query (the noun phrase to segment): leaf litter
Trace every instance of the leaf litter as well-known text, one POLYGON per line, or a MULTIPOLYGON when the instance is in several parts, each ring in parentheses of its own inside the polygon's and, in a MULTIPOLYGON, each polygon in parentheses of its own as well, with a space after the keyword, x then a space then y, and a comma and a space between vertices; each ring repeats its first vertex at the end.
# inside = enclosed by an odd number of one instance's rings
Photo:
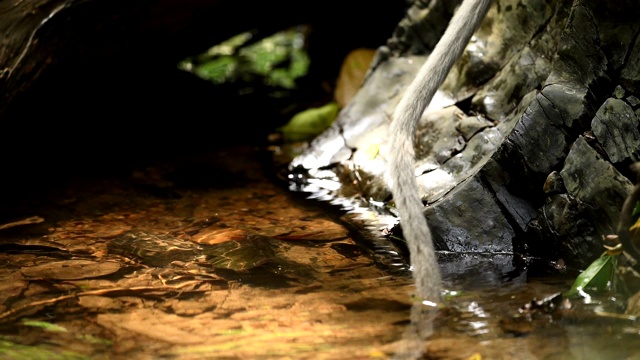
POLYGON ((223 177, 230 173, 241 182, 195 188, 180 182, 180 164, 170 167, 162 165, 124 177, 93 183, 84 179, 70 184, 61 197, 51 196, 36 215, 48 226, 43 235, 14 230, 34 226, 30 220, 12 226, 12 232, 0 233, 0 245, 11 250, 0 253, 2 281, 0 288, 0 354, 10 359, 34 356, 32 352, 66 354, 64 358, 108 359, 161 357, 178 358, 244 358, 292 356, 296 358, 342 358, 345 353, 366 357, 400 336, 410 303, 410 278, 390 276, 376 266, 370 255, 354 241, 340 221, 319 208, 296 199, 286 189, 263 177, 253 150, 233 149, 233 156, 218 153, 209 158, 187 160, 223 177), (372 299, 389 300, 405 305, 387 310, 350 311, 347 306, 372 299), (160 195, 170 186, 171 197, 160 195), (49 329, 66 329, 56 333, 49 329))
MULTIPOLYGON (((10 359, 38 358, 57 359, 270 359, 353 359, 391 358, 410 341, 404 338, 413 321, 412 282, 408 274, 398 274, 378 265, 370 250, 354 240, 339 216, 291 193, 264 175, 262 159, 253 148, 236 148, 219 151, 204 157, 154 165, 126 176, 97 181, 77 180, 45 199, 40 208, 30 208, 41 221, 5 227, 0 233, 0 358, 10 359), (194 182, 183 170, 196 168, 200 177, 194 182)), ((554 296, 571 284, 565 279, 534 281, 502 281, 497 287, 452 296, 450 307, 436 316, 432 338, 419 345, 431 359, 493 359, 548 358, 567 355, 579 347, 601 354, 630 356, 636 350, 637 326, 630 318, 603 317, 588 309, 568 309, 554 296), (599 335, 604 320, 615 338, 599 335), (575 334, 566 330, 567 325, 578 330, 575 334)), ((486 269, 480 269, 464 273, 471 281, 486 269)))

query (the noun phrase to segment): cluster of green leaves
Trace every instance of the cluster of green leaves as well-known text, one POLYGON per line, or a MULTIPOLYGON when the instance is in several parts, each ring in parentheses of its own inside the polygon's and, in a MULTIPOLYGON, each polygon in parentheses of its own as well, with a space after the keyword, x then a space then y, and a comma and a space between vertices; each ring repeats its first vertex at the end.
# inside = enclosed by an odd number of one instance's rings
MULTIPOLYGON (((281 89, 290 90, 296 88, 296 80, 306 75, 308 71, 310 60, 303 46, 305 41, 304 37, 306 32, 305 28, 301 26, 279 32, 255 42, 250 42, 255 36, 250 32, 241 33, 211 48, 204 53, 184 60, 178 64, 179 69, 193 73, 201 78, 216 84, 222 84, 243 83, 253 85, 259 83, 266 86, 281 89)), ((318 135, 328 127, 337 116, 339 108, 336 103, 332 102, 323 106, 307 109, 293 116, 287 124, 278 129, 282 134, 285 142, 307 141, 318 135)))
POLYGON ((254 35, 248 32, 237 35, 220 44, 214 46, 204 53, 184 60, 177 65, 180 69, 191 72, 204 79, 219 84, 239 81, 250 82, 261 80, 267 86, 278 87, 289 89, 295 88, 295 80, 307 74, 310 60, 303 46, 304 42, 304 31, 298 28, 292 28, 274 34, 253 43, 249 43, 254 35))

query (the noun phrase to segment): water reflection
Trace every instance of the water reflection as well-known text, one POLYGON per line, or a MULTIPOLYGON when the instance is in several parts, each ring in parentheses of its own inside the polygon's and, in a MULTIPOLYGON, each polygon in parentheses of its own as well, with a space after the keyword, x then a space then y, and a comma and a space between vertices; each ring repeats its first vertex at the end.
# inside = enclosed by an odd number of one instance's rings
POLYGON ((410 323, 397 344, 394 359, 552 359, 556 360, 593 359, 640 359, 639 329, 634 318, 618 315, 623 304, 610 296, 593 296, 589 301, 564 299, 561 294, 571 285, 571 277, 553 270, 553 266, 549 265, 545 273, 538 270, 545 266, 531 261, 514 261, 512 256, 507 255, 494 257, 482 256, 439 254, 447 289, 444 302, 440 307, 429 307, 417 302, 412 304, 410 323))

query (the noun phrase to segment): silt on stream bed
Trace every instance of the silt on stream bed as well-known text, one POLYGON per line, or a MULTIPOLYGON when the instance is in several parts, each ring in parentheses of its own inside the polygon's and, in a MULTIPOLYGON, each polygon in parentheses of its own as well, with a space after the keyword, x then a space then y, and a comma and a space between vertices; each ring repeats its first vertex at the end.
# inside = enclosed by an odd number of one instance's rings
POLYGON ((121 177, 73 180, 34 204, 18 204, 11 208, 16 217, 3 223, 39 215, 37 223, 9 226, 0 230, 0 277, 0 357, 10 359, 40 358, 57 359, 264 359, 349 359, 421 357, 432 359, 640 359, 639 326, 630 319, 603 315, 617 304, 611 298, 593 299, 590 304, 570 303, 552 295, 568 289, 575 275, 511 256, 477 257, 461 262, 453 254, 439 254, 448 293, 447 307, 433 314, 412 299, 411 274, 381 264, 368 246, 354 237, 338 212, 292 193, 265 170, 265 150, 239 147, 137 169, 121 177))

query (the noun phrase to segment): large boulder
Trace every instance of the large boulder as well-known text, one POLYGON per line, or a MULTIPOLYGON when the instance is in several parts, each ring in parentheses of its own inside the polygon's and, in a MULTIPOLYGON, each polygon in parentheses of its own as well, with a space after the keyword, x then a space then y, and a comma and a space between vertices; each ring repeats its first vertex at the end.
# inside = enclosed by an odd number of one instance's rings
MULTIPOLYGON (((563 261, 576 266, 585 266, 602 253, 602 236, 615 233, 621 207, 632 188, 629 165, 638 159, 640 140, 638 128, 638 65, 640 19, 632 15, 633 2, 513 0, 499 0, 494 3, 482 25, 422 118, 416 134, 416 176, 438 249, 462 253, 513 254, 563 261)), ((307 180, 298 184, 298 188, 339 205, 364 221, 364 227, 371 237, 388 238, 403 223, 396 216, 386 178, 386 158, 390 151, 387 133, 393 109, 447 24, 442 15, 453 11, 450 4, 416 1, 387 44, 379 48, 377 57, 362 88, 349 105, 342 110, 336 122, 290 163, 291 178, 307 180)))

